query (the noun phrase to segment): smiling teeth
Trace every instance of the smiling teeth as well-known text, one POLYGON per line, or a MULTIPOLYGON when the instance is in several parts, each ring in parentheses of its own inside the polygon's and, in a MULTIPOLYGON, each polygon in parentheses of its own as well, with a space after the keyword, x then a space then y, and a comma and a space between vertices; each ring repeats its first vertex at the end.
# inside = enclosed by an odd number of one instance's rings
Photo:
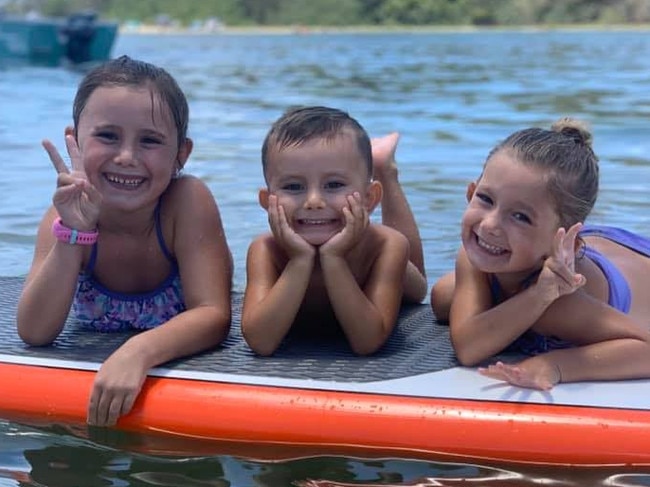
POLYGON ((106 175, 107 179, 111 182, 124 185, 132 186, 136 186, 140 184, 143 180, 143 178, 128 178, 120 177, 113 175, 106 175))
POLYGON ((478 246, 486 250, 490 253, 497 255, 501 254, 507 251, 505 250, 507 249, 489 244, 481 239, 477 237, 478 246))
POLYGON ((325 225, 329 224, 333 221, 331 220, 307 220, 301 219, 303 220, 299 220, 299 223, 305 225, 325 225))

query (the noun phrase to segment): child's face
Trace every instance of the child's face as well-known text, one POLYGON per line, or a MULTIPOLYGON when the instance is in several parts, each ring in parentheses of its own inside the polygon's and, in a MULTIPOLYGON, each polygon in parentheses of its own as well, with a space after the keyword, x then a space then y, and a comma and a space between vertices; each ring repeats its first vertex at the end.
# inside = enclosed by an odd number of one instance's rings
POLYGON ((78 142, 86 174, 91 183, 103 194, 103 206, 117 206, 123 209, 134 209, 157 200, 168 185, 176 169, 184 163, 191 150, 191 142, 179 149, 177 145, 177 131, 168 107, 160 103, 147 87, 100 87, 91 94, 81 115, 77 129, 78 142))
POLYGON ((544 175, 540 170, 520 163, 506 151, 499 151, 492 156, 486 165, 482 176, 476 184, 470 185, 468 193, 469 203, 462 217, 462 242, 471 263, 480 270, 487 273, 522 273, 522 278, 540 267, 552 249, 553 240, 559 226, 559 219, 546 186, 544 175))
POLYGON ((268 193, 277 196, 279 205, 284 209, 289 226, 312 245, 321 245, 343 229, 346 223, 341 209, 348 205, 346 197, 356 192, 360 194, 364 205, 368 205, 366 195, 369 185, 369 177, 365 163, 353 138, 346 135, 331 140, 321 139, 310 140, 296 147, 283 148, 280 152, 273 151, 269 154, 266 172, 268 193))

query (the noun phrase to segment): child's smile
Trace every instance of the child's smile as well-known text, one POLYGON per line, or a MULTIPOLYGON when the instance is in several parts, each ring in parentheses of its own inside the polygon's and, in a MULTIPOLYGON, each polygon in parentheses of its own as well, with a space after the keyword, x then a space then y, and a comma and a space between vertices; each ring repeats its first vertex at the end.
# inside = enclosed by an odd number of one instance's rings
POLYGON ((481 238, 480 236, 476 235, 476 240, 478 247, 484 250, 490 254, 495 256, 502 255, 508 252, 508 250, 502 247, 495 245, 490 244, 481 238))
POLYGON ((344 225, 340 218, 301 218, 293 220, 292 227, 294 231, 300 235, 307 241, 313 245, 320 245, 329 240, 332 236, 341 231, 344 225))
POLYGON ((541 266, 545 257, 549 254, 558 225, 558 218, 544 181, 539 175, 539 171, 518 161, 506 152, 501 152, 496 154, 489 160, 479 181, 473 186, 469 203, 462 220, 462 233, 463 245, 472 264, 482 271, 488 273, 517 272, 527 273, 541 266))
POLYGON ((145 177, 122 176, 118 174, 112 173, 104 173, 104 177, 109 183, 109 184, 117 189, 130 191, 136 189, 145 181, 145 177))

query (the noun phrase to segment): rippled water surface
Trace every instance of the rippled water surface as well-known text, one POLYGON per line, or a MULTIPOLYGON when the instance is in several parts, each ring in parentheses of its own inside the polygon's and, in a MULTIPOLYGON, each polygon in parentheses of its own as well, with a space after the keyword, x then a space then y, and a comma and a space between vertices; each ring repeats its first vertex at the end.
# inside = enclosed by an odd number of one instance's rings
MULTIPOLYGON (((218 36, 121 36, 114 52, 150 61, 169 69, 187 93, 191 110, 190 132, 196 148, 186 169, 207 181, 219 203, 231 248, 236 260, 235 288, 243 289, 245 251, 252 237, 266 228, 266 216, 257 203, 257 191, 262 182, 259 148, 269 125, 290 104, 324 104, 346 109, 374 136, 396 130, 402 133, 398 154, 402 181, 422 232, 429 283, 451 267, 458 242, 458 222, 463 209, 466 184, 478 175, 484 158, 494 144, 513 131, 530 125, 546 126, 564 114, 587 120, 594 134, 594 147, 601 159, 601 194, 590 222, 621 225, 650 235, 650 149, 650 35, 646 32, 581 32, 386 34, 236 35, 218 36)), ((167 458, 139 452, 122 442, 105 442, 55 426, 39 427, 0 421, 0 486, 118 485, 263 486, 426 485, 459 485, 465 478, 479 481, 473 485, 650 485, 650 475, 624 468, 591 470, 545 469, 394 459, 369 460, 327 456, 272 463, 241 459, 240 455, 216 454, 167 458)), ((70 123, 72 98, 83 72, 35 67, 3 67, 0 62, 0 253, 0 275, 22 276, 28 271, 37 223, 51 200, 56 175, 40 145, 41 138, 51 138, 63 149, 63 128, 70 123)), ((130 446, 143 439, 128 438, 130 446)))

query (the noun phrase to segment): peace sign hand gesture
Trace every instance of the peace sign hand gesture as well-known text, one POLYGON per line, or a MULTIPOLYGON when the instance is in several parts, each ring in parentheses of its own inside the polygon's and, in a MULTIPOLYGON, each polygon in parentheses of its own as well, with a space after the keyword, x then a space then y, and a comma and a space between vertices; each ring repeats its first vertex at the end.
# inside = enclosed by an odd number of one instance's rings
POLYGON ((560 228, 557 232, 554 239, 552 255, 545 259, 543 267, 536 284, 547 293, 552 302, 560 297, 574 292, 585 284, 586 280, 584 276, 575 272, 575 244, 578 233, 582 227, 582 223, 575 223, 567 232, 564 228, 560 228))
POLYGON ((65 139, 67 151, 70 157, 72 170, 69 169, 56 148, 49 140, 44 140, 42 143, 58 175, 57 180, 57 188, 53 197, 53 204, 64 224, 69 227, 81 231, 91 231, 96 229, 102 198, 101 194, 88 180, 83 169, 83 164, 78 146, 73 135, 66 134, 65 139))

